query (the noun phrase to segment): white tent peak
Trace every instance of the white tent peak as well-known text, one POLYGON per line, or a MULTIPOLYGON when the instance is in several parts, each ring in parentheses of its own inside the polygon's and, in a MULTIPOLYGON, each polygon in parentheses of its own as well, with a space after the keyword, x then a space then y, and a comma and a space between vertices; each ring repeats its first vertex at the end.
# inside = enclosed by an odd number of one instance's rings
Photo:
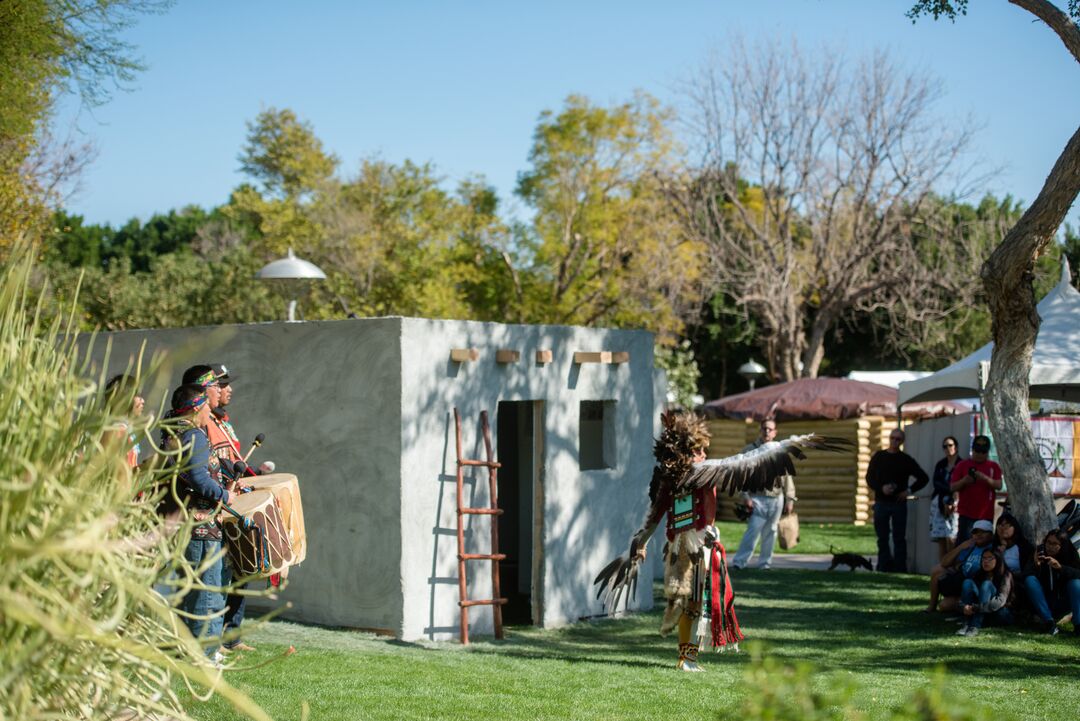
MULTIPOLYGON (((1080 293, 1072 286, 1068 260, 1063 258, 1060 282, 1037 305, 1041 323, 1035 346, 1031 372, 1029 377, 1031 397, 1080 402, 1080 293)), ((943 400, 981 396, 988 374, 993 346, 991 341, 968 356, 929 376, 900 384, 898 390, 898 404, 904 404, 917 401, 943 400)))

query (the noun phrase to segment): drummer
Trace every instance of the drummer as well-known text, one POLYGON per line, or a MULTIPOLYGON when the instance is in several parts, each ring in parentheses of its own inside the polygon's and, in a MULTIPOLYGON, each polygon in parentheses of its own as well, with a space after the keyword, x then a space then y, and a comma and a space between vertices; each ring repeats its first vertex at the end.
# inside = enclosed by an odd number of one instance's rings
MULTIPOLYGON (((235 463, 242 460, 239 448, 239 443, 223 409, 231 396, 231 379, 225 366, 196 365, 187 369, 183 375, 182 382, 199 384, 207 391, 211 413, 206 429, 212 452, 219 459, 224 482, 230 490, 237 490, 237 479, 234 469, 235 463)), ((248 466, 245 475, 255 475, 255 471, 248 466)))
MULTIPOLYGON (((221 586, 221 530, 213 519, 219 503, 231 503, 231 493, 220 485, 218 459, 211 454, 205 428, 210 416, 209 398, 205 388, 198 384, 184 384, 175 390, 171 400, 173 425, 162 429, 162 448, 175 453, 169 461, 183 469, 178 476, 177 494, 196 521, 184 555, 190 569, 203 568, 200 586, 189 591, 180 601, 180 608, 186 612, 183 620, 195 638, 218 638, 222 631, 220 611, 223 605, 222 593, 212 590, 221 586)), ((216 643, 206 652, 217 663, 221 662, 216 643)))
MULTIPOLYGON (((221 467, 223 484, 234 493, 251 489, 239 486, 239 481, 233 469, 237 462, 243 462, 239 448, 239 443, 224 410, 232 396, 232 379, 226 366, 220 365, 213 366, 204 364, 190 367, 184 373, 182 380, 199 384, 207 390, 211 410, 206 428, 212 452, 221 467)), ((238 629, 243 620, 246 607, 246 596, 239 593, 229 593, 224 600, 225 611, 222 633, 238 629)), ((225 653, 255 650, 252 646, 242 642, 238 637, 224 642, 221 650, 225 653)), ((228 587, 232 584, 234 575, 230 559, 227 555, 223 562, 221 577, 222 587, 228 587)), ((248 472, 244 475, 255 475, 254 471, 245 465, 248 472)), ((235 591, 243 591, 245 584, 235 591)))

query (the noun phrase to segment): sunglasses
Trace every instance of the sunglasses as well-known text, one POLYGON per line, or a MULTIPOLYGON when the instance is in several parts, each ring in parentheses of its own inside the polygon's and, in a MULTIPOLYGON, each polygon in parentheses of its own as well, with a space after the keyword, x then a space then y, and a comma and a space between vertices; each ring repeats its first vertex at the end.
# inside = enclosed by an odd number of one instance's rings
POLYGON ((950 448, 955 447, 954 443, 948 442, 950 443, 944 443, 941 448, 950 448))
POLYGON ((975 445, 977 446, 972 446, 972 451, 979 453, 986 453, 990 450, 989 446, 975 445))

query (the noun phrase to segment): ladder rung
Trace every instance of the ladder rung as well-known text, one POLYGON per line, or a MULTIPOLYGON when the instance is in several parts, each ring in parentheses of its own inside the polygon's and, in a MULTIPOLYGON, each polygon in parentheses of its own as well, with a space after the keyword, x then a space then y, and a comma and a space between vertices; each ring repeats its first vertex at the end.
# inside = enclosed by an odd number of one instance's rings
POLYGON ((461 560, 497 560, 501 561, 506 559, 506 554, 459 554, 458 557, 461 560))
POLYGON ((458 463, 464 466, 477 466, 495 468, 501 468, 501 463, 494 461, 489 461, 465 459, 461 459, 458 463))
POLYGON ((484 605, 504 605, 508 603, 508 599, 504 598, 499 599, 475 600, 470 600, 459 602, 459 606, 464 607, 468 607, 484 605))
POLYGON ((503 509, 493 508, 468 508, 467 507, 459 509, 459 513, 465 514, 484 515, 503 515, 504 511, 503 509))

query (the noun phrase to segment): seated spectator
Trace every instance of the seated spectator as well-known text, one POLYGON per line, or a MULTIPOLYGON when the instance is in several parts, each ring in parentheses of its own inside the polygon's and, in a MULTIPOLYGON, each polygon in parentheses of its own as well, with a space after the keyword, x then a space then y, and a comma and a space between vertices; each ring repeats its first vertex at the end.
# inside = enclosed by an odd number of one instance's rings
POLYGON ((1019 578, 1022 574, 1023 568, 1032 557, 1032 548, 1023 533, 1016 518, 1011 514, 1007 512, 998 517, 995 533, 995 545, 1001 551, 1009 571, 1019 578))
POLYGON ((1036 550, 1033 558, 1025 569, 1024 586, 1033 609, 1043 624, 1045 631, 1051 635, 1056 635, 1059 631, 1056 620, 1071 612, 1073 616, 1074 634, 1080 635, 1080 556, 1067 535, 1060 530, 1054 529, 1047 534, 1042 544, 1036 550))
POLYGON ((980 553, 980 568, 973 577, 964 579, 962 583, 960 609, 966 621, 965 625, 958 631, 957 635, 976 636, 984 624, 1001 625, 1012 625, 1013 619, 1009 606, 1013 588, 1013 576, 1006 566, 1004 558, 1000 550, 991 546, 980 553))
POLYGON ((964 579, 972 579, 980 569, 982 551, 992 547, 994 539, 992 523, 980 519, 973 524, 970 538, 954 547, 931 572, 930 601, 924 612, 932 613, 938 610, 945 612, 957 610, 964 579))

